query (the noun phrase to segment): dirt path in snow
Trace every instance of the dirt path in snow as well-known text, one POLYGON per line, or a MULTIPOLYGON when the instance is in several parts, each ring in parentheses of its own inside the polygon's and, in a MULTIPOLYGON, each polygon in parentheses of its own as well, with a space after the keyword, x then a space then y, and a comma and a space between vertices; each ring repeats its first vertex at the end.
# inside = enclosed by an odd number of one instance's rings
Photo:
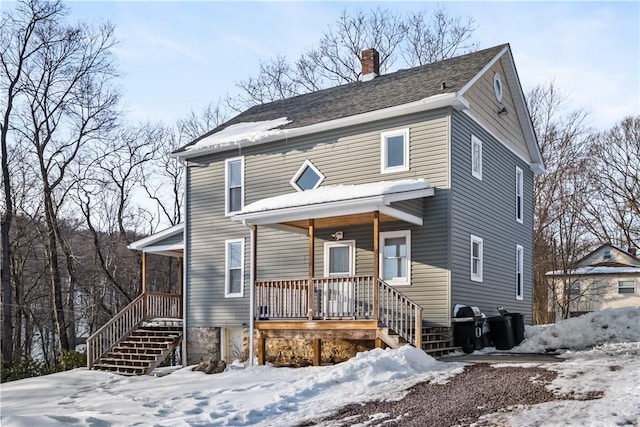
MULTIPOLYGON (((319 425, 337 427, 357 424, 370 426, 383 425, 387 427, 436 426, 440 427, 455 426, 467 426, 477 422, 482 415, 505 411, 520 405, 530 405, 560 399, 572 399, 573 397, 556 395, 545 388, 558 374, 539 367, 520 367, 514 366, 495 368, 488 364, 480 363, 466 367, 464 373, 454 376, 446 385, 422 383, 412 387, 404 399, 392 402, 382 401, 375 401, 364 404, 352 404, 341 409, 333 416, 303 424, 303 426, 319 425)), ((582 399, 594 399, 600 396, 593 394, 582 399)), ((492 423, 484 421, 475 425, 488 426, 492 423)))

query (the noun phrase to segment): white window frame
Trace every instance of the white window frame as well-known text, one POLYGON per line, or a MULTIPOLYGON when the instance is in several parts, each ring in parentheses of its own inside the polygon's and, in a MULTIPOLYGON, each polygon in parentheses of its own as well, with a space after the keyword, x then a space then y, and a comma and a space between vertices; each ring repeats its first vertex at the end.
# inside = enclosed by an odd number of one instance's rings
MULTIPOLYGON (((637 292, 637 284, 635 280, 631 279, 629 280, 618 280, 618 287, 617 285, 618 291, 618 295, 635 295, 637 292), (620 291, 622 282, 623 283, 632 283, 633 285, 633 293, 621 293, 620 291)), ((623 286, 623 288, 627 289, 632 288, 629 286, 623 286)))
POLYGON ((240 211, 244 207, 245 187, 245 180, 244 173, 245 169, 244 164, 244 156, 237 157, 231 158, 225 160, 225 216, 229 216, 234 214, 240 211), (240 161, 241 167, 241 182, 240 186, 241 190, 241 203, 240 210, 232 211, 230 209, 230 205, 231 201, 229 195, 231 189, 229 176, 230 170, 229 164, 236 161, 240 161))
POLYGON ((411 257, 411 230, 400 230, 396 231, 379 232, 379 246, 380 250, 379 255, 379 266, 380 278, 392 286, 407 286, 411 285, 411 279, 412 273, 411 268, 412 264, 411 257), (406 264, 407 277, 396 277, 389 279, 384 279, 385 276, 384 271, 384 247, 386 239, 398 238, 400 237, 404 237, 406 242, 406 264))
POLYGON ((323 181, 324 181, 325 177, 309 159, 306 159, 302 165, 298 170, 291 180, 290 183, 298 192, 307 191, 300 187, 297 183, 297 181, 304 172, 306 168, 311 168, 320 178, 318 182, 314 186, 312 189, 318 188, 323 181))
POLYGON ((474 235, 470 235, 470 277, 471 281, 479 282, 483 282, 483 239, 474 235), (479 256, 478 258, 479 262, 478 264, 479 268, 477 273, 474 273, 474 262, 473 249, 474 243, 479 245, 479 256))
POLYGON ((355 276, 355 240, 341 240, 339 241, 333 241, 325 242, 324 247, 324 277, 343 277, 338 275, 331 276, 329 271, 330 263, 330 248, 333 247, 345 247, 345 246, 349 248, 349 271, 346 276, 355 276))
POLYGON ((482 141, 474 135, 471 135, 471 171, 473 176, 481 181, 482 181, 482 171, 483 167, 482 154, 482 141), (479 146, 479 157, 478 161, 479 167, 477 171, 474 168, 475 160, 474 162, 475 157, 475 153, 474 148, 475 145, 479 146))
POLYGON ((524 294, 524 249, 522 245, 516 244, 516 264, 515 275, 516 281, 515 286, 515 300, 523 300, 524 294))
POLYGON ((515 192, 516 200, 516 221, 522 224, 523 222, 524 195, 523 192, 523 181, 524 177, 522 169, 516 166, 516 171, 515 175, 516 179, 516 194, 515 192))
POLYGON ((494 92, 497 102, 501 102, 503 97, 504 92, 504 88, 501 77, 499 73, 495 73, 493 78, 493 82, 494 92))
POLYGON ((381 145, 381 174, 400 172, 410 170, 410 133, 409 128, 382 132, 380 137, 381 145), (395 136, 403 136, 404 142, 404 164, 399 166, 387 167, 387 140, 395 136))
POLYGON ((243 238, 239 239, 229 239, 225 240, 225 298, 238 298, 244 296, 244 282, 245 264, 244 243, 244 239, 243 238), (241 258, 242 260, 240 269, 241 271, 241 275, 240 292, 236 292, 234 293, 230 292, 230 286, 231 284, 229 279, 230 263, 230 244, 241 244, 241 258))

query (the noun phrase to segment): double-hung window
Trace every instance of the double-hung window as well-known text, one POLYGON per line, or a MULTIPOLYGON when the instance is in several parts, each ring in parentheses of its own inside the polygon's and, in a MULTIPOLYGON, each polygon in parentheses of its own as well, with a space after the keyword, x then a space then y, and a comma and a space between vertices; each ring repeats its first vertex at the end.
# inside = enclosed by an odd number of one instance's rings
POLYGON ((381 133, 381 173, 391 173, 409 170, 409 128, 405 129, 390 131, 381 133))
POLYGON ((516 288, 515 290, 516 300, 523 300, 524 291, 523 290, 524 282, 523 277, 524 257, 524 253, 523 246, 519 245, 516 245, 516 271, 515 269, 516 277, 516 288))
POLYGON ((225 214, 228 215, 239 211, 243 208, 244 202, 244 157, 237 157, 235 158, 227 159, 225 162, 225 214))
POLYGON ((243 297, 244 279, 244 239, 233 239, 225 241, 225 297, 243 297))
POLYGON ((381 249, 380 258, 381 275, 383 280, 392 285, 409 285, 411 276, 411 237, 410 230, 384 232, 380 233, 380 245, 381 249))
POLYGON ((516 175, 515 173, 516 181, 516 219, 519 223, 523 223, 523 170, 516 166, 516 175))
POLYGON ((472 174, 476 179, 482 180, 482 141, 475 136, 473 134, 471 137, 471 168, 472 174))
POLYGON ((482 282, 483 278, 483 239, 477 236, 471 235, 470 242, 471 249, 470 252, 470 263, 471 273, 470 277, 472 281, 482 282))
POLYGON ((634 280, 622 280, 618 282, 618 294, 635 294, 636 292, 636 284, 634 280))

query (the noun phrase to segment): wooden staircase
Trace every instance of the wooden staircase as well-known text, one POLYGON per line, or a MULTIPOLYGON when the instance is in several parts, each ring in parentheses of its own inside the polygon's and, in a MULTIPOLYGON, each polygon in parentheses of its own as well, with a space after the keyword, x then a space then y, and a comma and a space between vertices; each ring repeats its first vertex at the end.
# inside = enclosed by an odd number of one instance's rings
POLYGON ((125 375, 141 375, 148 374, 159 365, 178 347, 182 340, 182 300, 180 295, 151 293, 143 293, 115 316, 87 340, 87 368, 92 369, 103 370, 125 375))
POLYGON ((453 346, 453 340, 451 328, 443 327, 422 327, 422 336, 421 349, 431 356, 437 358, 461 349, 462 348, 453 346))
MULTIPOLYGON (((462 348, 453 346, 450 328, 442 327, 422 327, 422 338, 420 348, 432 357, 440 357, 461 349, 462 348)), ((381 327, 376 331, 376 338, 382 341, 388 347, 396 349, 403 345, 409 344, 406 340, 389 328, 381 327)))
POLYGON ((94 363, 93 369, 113 372, 123 375, 142 375, 149 374, 167 358, 179 345, 182 339, 182 321, 176 320, 164 324, 156 322, 150 323, 146 322, 126 336, 108 352, 94 363))

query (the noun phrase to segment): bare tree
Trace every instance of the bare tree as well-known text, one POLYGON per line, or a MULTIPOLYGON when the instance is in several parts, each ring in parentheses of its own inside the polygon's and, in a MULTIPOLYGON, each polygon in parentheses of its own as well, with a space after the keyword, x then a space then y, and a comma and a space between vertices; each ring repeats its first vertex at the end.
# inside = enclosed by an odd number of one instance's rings
POLYGON ((29 61, 44 48, 44 41, 36 35, 49 21, 62 13, 62 7, 59 1, 47 2, 32 1, 19 3, 14 14, 3 13, 0 34, 0 86, 2 93, 0 101, 3 111, 0 124, 0 138, 2 154, 2 174, 4 194, 4 207, 1 226, 2 252, 2 271, 1 269, 3 326, 2 341, 2 360, 8 363, 12 362, 12 335, 13 331, 12 318, 12 307, 13 301, 10 271, 11 257, 10 232, 14 211, 8 161, 9 155, 9 137, 14 106, 23 89, 23 77, 29 70, 29 61))
POLYGON ((590 144, 590 151, 592 156, 596 161, 593 168, 589 172, 593 185, 594 192, 598 196, 589 198, 588 213, 590 217, 589 228, 602 241, 615 243, 624 248, 633 248, 640 249, 640 116, 630 117, 625 118, 608 130, 594 135, 590 144))
POLYGON ((276 56, 260 63, 258 74, 236 83, 241 94, 226 100, 232 110, 241 111, 253 105, 265 103, 325 88, 357 81, 361 78, 361 51, 374 47, 379 53, 380 69, 383 74, 394 67, 400 55, 404 65, 412 67, 452 57, 461 53, 477 49, 477 43, 473 42, 474 21, 470 18, 450 17, 443 8, 438 8, 431 14, 426 11, 417 12, 401 15, 389 10, 377 8, 369 11, 358 10, 350 15, 345 8, 334 26, 325 31, 316 45, 303 52, 299 58, 292 62, 282 56, 276 56))
POLYGON ((534 323, 543 323, 548 321, 547 315, 550 307, 559 304, 565 308, 569 306, 559 296, 568 295, 571 282, 568 272, 585 252, 596 244, 586 232, 584 212, 589 193, 589 182, 584 171, 590 169, 592 160, 589 155, 587 143, 589 135, 585 122, 588 113, 580 110, 566 112, 565 99, 552 82, 547 85, 535 87, 528 94, 528 105, 546 167, 546 173, 535 177, 534 188, 535 193, 534 214, 534 323), (561 292, 548 279, 546 271, 565 271, 561 292))
MULTIPOLYGON (((11 122, 18 139, 28 142, 40 187, 47 235, 46 244, 47 261, 50 277, 55 320, 60 351, 67 351, 73 347, 74 328, 68 322, 65 309, 73 313, 75 277, 75 260, 62 232, 59 214, 64 205, 71 185, 69 180, 84 155, 84 147, 104 130, 112 126, 115 118, 113 111, 119 97, 111 88, 110 81, 115 75, 110 50, 114 44, 113 29, 108 23, 94 29, 82 24, 70 25, 62 24, 67 10, 56 2, 56 8, 37 24, 31 35, 31 43, 38 47, 30 57, 24 59, 19 96, 15 98, 11 122), (63 277, 67 278, 67 309, 64 302, 63 277), (61 258, 66 266, 66 273, 62 274, 61 258)), ((21 3, 14 13, 16 25, 15 31, 20 31, 19 23, 30 23, 46 2, 30 0, 21 3)))

